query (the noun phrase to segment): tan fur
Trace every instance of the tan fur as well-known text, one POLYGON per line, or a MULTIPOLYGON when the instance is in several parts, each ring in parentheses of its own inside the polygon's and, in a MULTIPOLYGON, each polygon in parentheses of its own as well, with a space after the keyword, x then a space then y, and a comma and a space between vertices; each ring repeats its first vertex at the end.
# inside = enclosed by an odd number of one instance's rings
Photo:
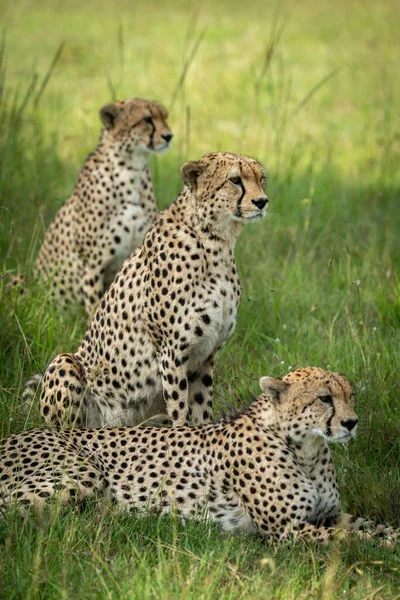
POLYGON ((147 162, 151 153, 159 153, 167 149, 172 135, 167 123, 167 112, 160 103, 135 98, 104 106, 99 113, 104 125, 97 149, 88 156, 79 174, 76 186, 71 196, 58 212, 48 229, 36 260, 34 270, 36 277, 51 281, 53 296, 64 303, 84 305, 88 316, 91 316, 100 299, 113 280, 122 263, 141 242, 154 219, 157 210, 151 175, 147 162))
POLYGON ((214 357, 234 330, 240 294, 240 284, 235 265, 234 250, 236 240, 245 223, 257 220, 265 215, 268 201, 264 189, 264 171, 255 159, 228 153, 215 153, 182 166, 182 175, 186 184, 182 193, 170 207, 158 215, 143 244, 125 263, 113 284, 100 303, 81 345, 75 354, 61 354, 51 363, 43 378, 41 408, 47 424, 59 426, 72 425, 94 427, 106 425, 136 425, 156 414, 167 411, 175 425, 182 425, 191 417, 194 424, 212 421, 212 376, 214 357))
POLYGON ((246 409, 229 416, 220 422, 193 428, 127 428, 75 430, 30 430, 7 438, 2 444, 0 470, 0 506, 15 504, 40 508, 52 497, 56 497, 64 504, 89 498, 96 492, 111 498, 123 509, 155 510, 165 514, 176 510, 185 517, 208 518, 220 523, 224 529, 241 532, 256 532, 277 543, 291 537, 316 542, 325 542, 336 536, 342 537, 354 533, 365 540, 389 536, 388 546, 396 541, 399 532, 352 518, 342 513, 335 471, 327 442, 345 442, 354 437, 358 420, 354 410, 354 391, 347 379, 341 375, 310 367, 293 372, 280 380, 265 377, 261 381, 262 394, 246 409))

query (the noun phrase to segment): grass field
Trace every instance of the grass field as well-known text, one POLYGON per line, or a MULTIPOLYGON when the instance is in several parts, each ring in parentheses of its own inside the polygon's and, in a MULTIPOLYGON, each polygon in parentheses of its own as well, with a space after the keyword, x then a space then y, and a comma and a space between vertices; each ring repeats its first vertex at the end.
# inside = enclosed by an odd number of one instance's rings
MULTIPOLYGON (((236 331, 219 356, 215 370, 216 411, 249 403, 261 375, 283 375, 288 369, 310 364, 344 372, 357 385, 360 422, 358 438, 347 447, 333 449, 346 511, 400 526, 400 242, 400 121, 398 115, 400 98, 398 26, 400 11, 398 2, 365 0, 255 2, 149 0, 145 2, 101 1, 0 0, 0 18, 5 27, 5 58, 0 78, 0 270, 29 272, 46 226, 69 194, 84 157, 96 144, 100 128, 98 108, 113 99, 136 96, 158 99, 170 108, 170 123, 175 135, 173 149, 152 164, 160 209, 173 200, 180 188, 179 167, 183 161, 217 149, 254 155, 268 167, 269 217, 244 230, 236 249, 243 290, 236 331), (59 50, 59 56, 46 85, 47 74, 59 50)), ((83 598, 142 599, 387 598, 400 598, 400 548, 393 552, 355 542, 321 548, 300 546, 275 549, 254 536, 246 539, 225 535, 215 526, 192 522, 185 528, 173 519, 134 518, 89 506, 87 510, 23 519, 13 514, 0 521, 0 597, 11 599, 83 598)), ((75 350, 86 328, 83 313, 59 311, 37 287, 17 303, 3 294, 0 310, 0 437, 41 422, 36 408, 27 416, 18 401, 22 385, 29 374, 43 368, 57 352, 75 350)))

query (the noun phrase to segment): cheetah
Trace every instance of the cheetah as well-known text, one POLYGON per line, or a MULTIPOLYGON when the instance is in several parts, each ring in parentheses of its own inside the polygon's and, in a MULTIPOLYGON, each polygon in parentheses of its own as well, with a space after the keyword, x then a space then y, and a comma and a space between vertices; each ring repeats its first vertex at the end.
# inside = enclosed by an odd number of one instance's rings
POLYGON ((142 241, 146 232, 153 222, 157 209, 150 170, 147 164, 151 154, 164 152, 169 148, 173 135, 167 123, 167 111, 161 104, 152 101, 135 98, 105 105, 100 110, 100 116, 103 126, 98 146, 87 158, 80 172, 73 193, 58 212, 47 231, 34 266, 34 277, 51 283, 52 295, 63 304, 82 305, 90 318, 100 299, 111 284, 123 262, 142 241))
POLYGON ((175 426, 183 425, 191 418, 194 425, 212 421, 212 375, 215 354, 233 332, 240 295, 240 284, 235 264, 234 249, 236 240, 245 223, 260 220, 267 213, 268 201, 264 188, 265 182, 264 169, 256 160, 232 153, 211 153, 199 160, 185 163, 180 170, 185 185, 182 192, 166 210, 158 214, 141 247, 136 250, 124 264, 111 287, 102 299, 76 354, 59 354, 44 373, 40 403, 46 425, 89 427, 136 425, 157 414, 167 414, 175 426))
POLYGON ((279 543, 292 538, 321 543, 353 533, 368 539, 387 533, 396 535, 395 530, 381 527, 371 528, 369 522, 352 520, 341 512, 339 491, 328 442, 344 443, 355 437, 358 419, 354 409, 355 392, 345 376, 313 367, 295 370, 281 379, 266 376, 260 379, 261 394, 253 400, 249 407, 231 414, 217 422, 196 427, 159 428, 145 427, 129 427, 94 429, 35 429, 16 434, 2 441, 0 468, 0 509, 16 503, 23 513, 29 505, 41 510, 50 499, 56 497, 63 505, 100 496, 108 497, 122 509, 149 510, 161 515, 177 511, 184 518, 210 519, 220 524, 224 530, 240 533, 259 533, 271 542, 279 543))

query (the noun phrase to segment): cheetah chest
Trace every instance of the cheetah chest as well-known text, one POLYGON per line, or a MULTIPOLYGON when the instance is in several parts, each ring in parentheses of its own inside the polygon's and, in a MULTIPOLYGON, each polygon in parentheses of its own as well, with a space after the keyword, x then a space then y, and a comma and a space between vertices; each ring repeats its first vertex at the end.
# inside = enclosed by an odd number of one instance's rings
POLYGON ((114 176, 113 185, 113 192, 116 203, 109 215, 108 224, 108 229, 115 245, 116 256, 128 257, 132 250, 140 244, 150 224, 150 217, 141 200, 142 189, 143 185, 140 172, 133 171, 129 169, 122 169, 114 176))
POLYGON ((136 192, 133 198, 128 202, 124 202, 119 206, 115 208, 110 216, 109 223, 109 230, 115 244, 116 255, 126 258, 129 255, 136 244, 134 242, 138 234, 138 230, 143 230, 143 221, 145 217, 143 209, 139 202, 139 194, 136 192))
POLYGON ((300 458, 299 462, 302 470, 302 476, 298 482, 300 484, 304 494, 310 501, 306 517, 309 523, 315 523, 322 522, 328 518, 334 516, 340 513, 340 497, 336 481, 336 476, 333 467, 330 463, 322 463, 321 460, 307 462, 300 458))
POLYGON ((313 481, 315 488, 314 505, 308 516, 308 521, 311 523, 321 522, 330 517, 338 515, 340 512, 340 498, 338 490, 335 485, 321 484, 317 484, 313 481))
POLYGON ((196 338, 193 350, 193 359, 201 361, 205 360, 222 347, 233 331, 236 323, 237 308, 239 300, 239 283, 235 281, 222 281, 214 286, 209 286, 204 293, 205 301, 200 307, 202 311, 197 314, 199 315, 194 329, 196 338))

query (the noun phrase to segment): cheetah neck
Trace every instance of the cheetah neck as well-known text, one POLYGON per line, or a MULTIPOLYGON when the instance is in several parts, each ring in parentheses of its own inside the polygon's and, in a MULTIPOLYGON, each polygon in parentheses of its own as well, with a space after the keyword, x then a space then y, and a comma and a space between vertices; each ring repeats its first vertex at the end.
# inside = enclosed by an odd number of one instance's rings
POLYGON ((327 457, 328 453, 330 457, 328 446, 323 438, 311 437, 307 437, 302 441, 294 441, 288 434, 285 440, 287 444, 295 454, 297 462, 301 466, 303 470, 310 474, 314 471, 316 466, 321 463, 322 460, 327 457))
POLYGON ((273 433, 280 438, 295 456, 298 463, 305 472, 310 473, 315 469, 316 465, 330 454, 327 442, 321 437, 313 435, 308 435, 306 432, 297 430, 290 421, 286 422, 281 416, 275 403, 264 394, 254 401, 250 408, 249 413, 250 418, 255 419, 264 431, 273 433))
MULTIPOLYGON (((182 215, 182 221, 188 225, 194 232, 204 245, 214 248, 222 248, 226 249, 228 253, 235 247, 236 241, 244 225, 243 222, 233 220, 230 214, 221 217, 216 221, 210 218, 207 214, 203 214, 196 205, 196 199, 189 187, 185 187, 183 191, 178 197, 170 208, 174 207, 174 210, 182 215), (188 212, 188 205, 191 207, 188 212)), ((207 204, 212 204, 210 199, 207 204)))
POLYGON ((244 225, 242 222, 234 221, 228 215, 226 218, 216 222, 204 220, 203 222, 196 213, 196 218, 199 235, 199 237, 209 240, 210 242, 214 241, 217 245, 232 249, 235 247, 236 241, 244 225))
POLYGON ((322 459, 326 452, 328 446, 326 442, 322 437, 311 435, 307 432, 299 430, 293 428, 292 423, 279 420, 278 425, 278 433, 285 443, 294 454, 299 465, 307 472, 311 472, 322 459))
POLYGON ((237 239, 244 226, 242 222, 232 220, 229 215, 224 218, 216 222, 210 222, 198 220, 200 229, 202 235, 206 235, 217 240, 219 244, 223 243, 225 245, 234 247, 237 239))
POLYGON ((99 155, 111 165, 114 171, 119 171, 124 168, 130 171, 143 171, 147 165, 150 153, 137 148, 135 152, 127 152, 122 150, 119 144, 106 138, 106 136, 102 135, 97 146, 96 153, 99 155))

